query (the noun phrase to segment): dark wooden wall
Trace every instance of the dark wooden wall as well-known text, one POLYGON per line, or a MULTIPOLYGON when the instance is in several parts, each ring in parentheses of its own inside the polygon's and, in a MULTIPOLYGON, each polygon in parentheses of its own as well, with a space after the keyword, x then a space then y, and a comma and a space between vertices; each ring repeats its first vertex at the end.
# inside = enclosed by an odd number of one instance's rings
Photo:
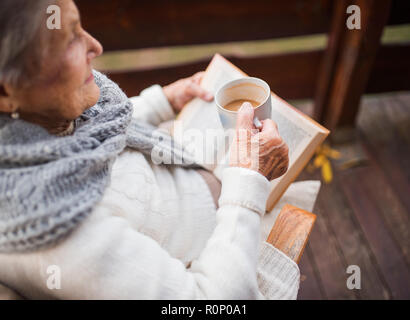
POLYGON ((124 0, 120 1, 110 0, 76 0, 83 18, 84 26, 103 43, 106 50, 136 49, 140 48, 225 42, 266 39, 327 32, 332 10, 332 1, 326 0, 302 0, 282 1, 260 0, 151 0, 124 0))
MULTIPOLYGON (((103 44, 105 51, 195 44, 216 43, 277 38, 329 32, 335 0, 287 0, 282 1, 260 0, 209 0, 205 1, 197 0, 138 0, 77 0, 85 28, 103 44)), ((226 57, 249 74, 266 79, 271 86, 272 90, 284 98, 314 98, 317 80, 324 50, 311 51, 258 57, 246 57, 234 56, 226 57)), ((410 89, 410 82, 405 80, 410 73, 409 45, 384 46, 379 50, 369 80, 366 92, 376 92, 410 89)), ((166 84, 205 68, 209 61, 209 59, 185 65, 144 71, 115 73, 110 76, 120 84, 129 95, 137 94, 144 88, 154 83, 166 84)), ((395 0, 392 4, 389 25, 410 22, 410 0, 395 0)))

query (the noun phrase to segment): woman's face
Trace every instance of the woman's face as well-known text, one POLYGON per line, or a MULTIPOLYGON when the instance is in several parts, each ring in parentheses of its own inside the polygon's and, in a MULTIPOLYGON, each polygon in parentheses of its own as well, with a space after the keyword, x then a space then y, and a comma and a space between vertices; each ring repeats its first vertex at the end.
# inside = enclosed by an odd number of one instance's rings
POLYGON ((11 89, 11 97, 16 105, 21 118, 35 123, 44 124, 61 123, 65 121, 73 120, 79 116, 87 109, 96 104, 99 97, 99 89, 94 81, 91 64, 94 58, 102 54, 102 45, 84 30, 81 25, 78 9, 72 0, 61 0, 57 2, 61 9, 61 29, 47 29, 46 24, 47 14, 44 15, 44 20, 40 28, 41 36, 40 46, 45 49, 39 72, 34 77, 32 83, 28 87, 11 89))

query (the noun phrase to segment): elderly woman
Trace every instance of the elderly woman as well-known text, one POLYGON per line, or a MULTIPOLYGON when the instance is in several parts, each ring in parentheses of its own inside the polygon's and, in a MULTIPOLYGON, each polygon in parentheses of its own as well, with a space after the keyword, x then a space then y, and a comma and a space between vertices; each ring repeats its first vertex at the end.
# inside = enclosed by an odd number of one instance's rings
MULTIPOLYGON (((257 299, 292 299, 296 297, 299 284, 299 270, 296 264, 272 246, 260 240, 260 227, 269 190, 269 181, 281 175, 287 167, 288 151, 271 120, 265 120, 259 137, 260 151, 256 167, 246 151, 251 136, 253 109, 245 104, 241 109, 237 128, 250 133, 235 140, 229 167, 225 169, 221 183, 209 172, 191 166, 182 156, 180 165, 155 165, 150 154, 154 126, 171 119, 193 97, 212 100, 212 96, 199 87, 202 72, 162 88, 156 85, 144 90, 140 96, 128 99, 120 89, 104 75, 92 70, 91 61, 102 53, 101 44, 82 28, 77 8, 72 0, 2 0, 0 18, 0 284, 29 299, 257 299), (61 9, 61 29, 47 29, 47 8, 49 4, 57 4, 61 9)), ((158 141, 157 147, 167 152, 165 144, 158 141)))

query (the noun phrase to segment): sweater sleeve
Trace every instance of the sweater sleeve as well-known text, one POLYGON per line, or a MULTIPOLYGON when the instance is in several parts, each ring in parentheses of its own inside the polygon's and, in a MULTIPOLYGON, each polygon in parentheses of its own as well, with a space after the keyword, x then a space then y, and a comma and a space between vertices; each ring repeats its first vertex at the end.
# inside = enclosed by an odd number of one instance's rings
POLYGON ((154 85, 144 90, 143 90, 139 96, 131 97, 130 100, 132 103, 134 108, 133 113, 133 117, 156 126, 163 122, 175 118, 175 114, 163 91, 161 86, 157 85, 154 85))
POLYGON ((271 300, 295 300, 299 289, 300 277, 300 273, 298 265, 291 259, 282 252, 267 242, 263 242, 261 246, 259 254, 258 273, 257 277, 259 289, 265 298, 271 300))
POLYGON ((53 248, 31 254, 25 254, 9 257, 8 265, 16 276, 15 282, 20 285, 27 283, 28 289, 11 286, 29 298, 92 299, 256 299, 261 297, 257 277, 257 267, 260 238, 260 219, 264 212, 270 185, 267 179, 258 173, 247 169, 239 168, 227 168, 223 173, 220 207, 216 214, 217 224, 205 247, 197 259, 188 268, 179 260, 174 258, 154 240, 134 229, 125 218, 113 215, 111 206, 100 206, 98 213, 94 213, 62 243, 53 248), (49 276, 46 268, 51 265, 57 265, 61 270, 61 288, 57 290, 49 290, 46 286, 49 276))

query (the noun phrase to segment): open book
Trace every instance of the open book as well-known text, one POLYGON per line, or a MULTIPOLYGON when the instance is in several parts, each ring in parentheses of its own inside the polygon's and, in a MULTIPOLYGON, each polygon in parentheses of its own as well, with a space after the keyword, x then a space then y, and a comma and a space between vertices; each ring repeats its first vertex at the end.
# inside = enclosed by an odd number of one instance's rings
MULTIPOLYGON (((228 165, 228 159, 229 141, 225 144, 227 137, 222 134, 223 130, 220 122, 215 103, 206 102, 200 99, 194 99, 187 104, 178 116, 172 132, 174 139, 188 150, 195 157, 196 161, 215 174, 220 180, 222 169, 228 165), (192 143, 193 139, 187 139, 188 132, 199 132, 197 131, 209 133, 205 142, 199 146, 198 142, 192 143), (204 153, 211 154, 214 161, 205 161, 204 153)), ((322 143, 329 133, 329 131, 298 110, 291 106, 272 92, 272 119, 277 123, 280 135, 287 142, 289 149, 289 168, 285 174, 271 182, 271 190, 266 207, 268 211, 272 209, 290 184, 294 181, 313 155, 317 147, 322 143)), ((218 88, 227 82, 247 75, 220 55, 216 54, 207 69, 201 83, 203 88, 215 94, 218 88)))

